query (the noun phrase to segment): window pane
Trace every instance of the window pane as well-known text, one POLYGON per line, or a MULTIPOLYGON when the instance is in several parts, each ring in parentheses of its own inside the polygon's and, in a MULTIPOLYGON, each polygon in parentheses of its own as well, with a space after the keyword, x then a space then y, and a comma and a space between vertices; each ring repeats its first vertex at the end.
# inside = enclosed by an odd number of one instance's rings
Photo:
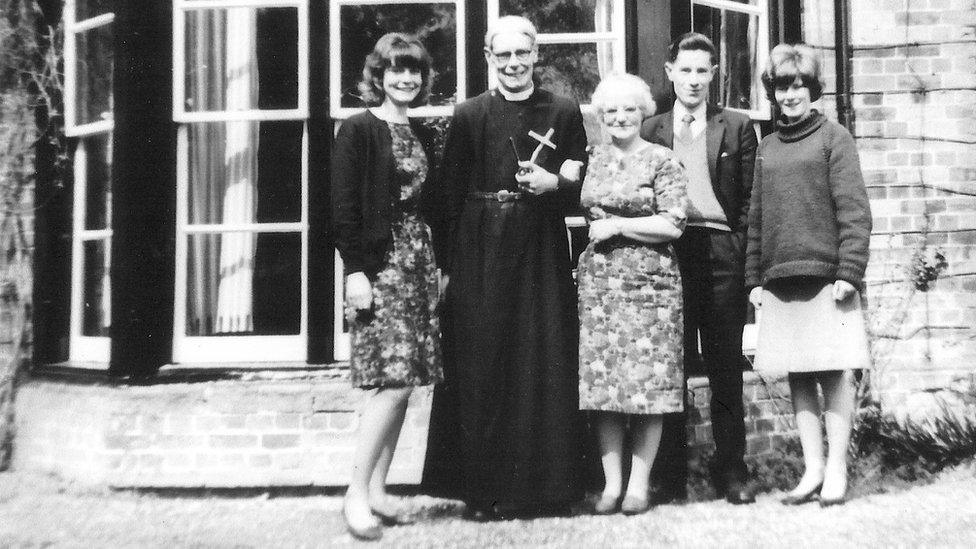
POLYGON ((600 79, 600 67, 612 67, 612 50, 609 44, 544 44, 539 46, 539 60, 536 66, 536 74, 542 87, 558 94, 572 97, 583 104, 588 104, 600 79))
POLYGON ((245 335, 294 335, 300 332, 301 298, 301 235, 297 233, 228 233, 220 234, 189 235, 187 265, 188 270, 186 336, 245 335))
POLYGON ((719 56, 719 70, 710 90, 712 102, 727 107, 745 109, 757 109, 760 105, 759 101, 762 90, 756 85, 759 20, 757 16, 700 6, 696 6, 694 12, 694 30, 710 37, 717 47, 719 56))
POLYGON ((109 337, 110 319, 110 300, 109 267, 110 260, 109 251, 109 238, 84 242, 83 247, 84 252, 82 303, 82 335, 94 337, 109 337))
POLYGON ((536 0, 500 0, 499 5, 499 15, 522 15, 532 21, 540 33, 564 33, 609 31, 609 25, 613 15, 614 0, 551 0, 543 2, 536 0))
POLYGON ((84 147, 86 168, 84 185, 86 198, 84 226, 86 230, 97 230, 110 228, 111 202, 111 148, 112 133, 105 133, 81 139, 81 146, 84 147))
POLYGON ((295 8, 234 8, 230 9, 195 10, 186 13, 186 40, 185 55, 186 71, 185 110, 190 111, 234 111, 258 109, 295 109, 298 105, 298 14, 295 8))
POLYGON ((75 35, 77 54, 76 78, 77 84, 75 103, 77 110, 75 124, 83 124, 112 119, 113 39, 111 25, 104 25, 75 35))
POLYGON ((108 13, 112 13, 112 5, 115 0, 76 0, 76 21, 80 21, 108 13))
POLYGON ((229 122, 198 123, 188 125, 189 147, 189 194, 188 198, 189 224, 297 222, 301 220, 302 180, 302 121, 276 121, 270 122, 233 121, 229 122))
POLYGON ((457 63, 455 6, 451 4, 416 4, 390 4, 366 6, 343 6, 340 11, 341 29, 341 107, 365 107, 357 86, 361 78, 365 58, 372 50, 376 41, 387 32, 403 32, 417 35, 433 58, 434 80, 429 101, 430 105, 453 105, 457 100, 457 63))

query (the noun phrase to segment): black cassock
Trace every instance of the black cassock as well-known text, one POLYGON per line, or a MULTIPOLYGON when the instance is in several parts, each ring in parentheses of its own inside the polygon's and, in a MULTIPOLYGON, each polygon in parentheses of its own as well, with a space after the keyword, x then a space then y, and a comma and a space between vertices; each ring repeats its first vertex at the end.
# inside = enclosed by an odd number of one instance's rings
POLYGON ((526 101, 510 102, 492 90, 457 106, 449 129, 438 187, 445 215, 440 230, 440 253, 446 255, 451 277, 444 312, 445 381, 435 389, 423 484, 429 493, 463 500, 478 505, 527 506, 567 504, 580 498, 581 417, 578 408, 578 318, 564 216, 578 207, 580 181, 537 197, 504 202, 471 193, 516 191, 517 154, 528 161, 539 142, 528 135, 529 130, 544 136, 551 128, 556 149, 544 148, 536 162, 554 175, 566 159, 586 162, 586 136, 578 103, 537 88, 526 101))

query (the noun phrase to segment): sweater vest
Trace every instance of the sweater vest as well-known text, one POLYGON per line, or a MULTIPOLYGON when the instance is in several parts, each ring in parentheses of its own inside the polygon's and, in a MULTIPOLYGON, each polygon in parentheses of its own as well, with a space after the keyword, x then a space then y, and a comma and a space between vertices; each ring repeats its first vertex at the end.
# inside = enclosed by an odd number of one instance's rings
POLYGON ((730 232, 727 219, 721 205, 715 195, 711 182, 708 166, 706 139, 707 131, 703 131, 689 141, 684 140, 675 134, 673 151, 685 168, 685 173, 688 179, 687 192, 689 201, 688 218, 688 225, 706 227, 730 232))

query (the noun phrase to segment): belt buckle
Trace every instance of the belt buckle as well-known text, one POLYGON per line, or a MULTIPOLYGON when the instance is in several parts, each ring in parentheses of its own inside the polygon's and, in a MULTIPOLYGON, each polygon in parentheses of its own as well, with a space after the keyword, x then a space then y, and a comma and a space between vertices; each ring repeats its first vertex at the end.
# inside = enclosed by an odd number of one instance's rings
POLYGON ((516 193, 511 192, 507 190, 501 190, 496 193, 496 200, 499 202, 506 202, 511 201, 515 199, 516 193))

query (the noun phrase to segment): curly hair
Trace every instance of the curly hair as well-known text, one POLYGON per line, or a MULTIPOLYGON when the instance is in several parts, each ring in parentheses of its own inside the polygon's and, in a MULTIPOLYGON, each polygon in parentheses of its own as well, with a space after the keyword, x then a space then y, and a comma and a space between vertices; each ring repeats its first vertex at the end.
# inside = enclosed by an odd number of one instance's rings
POLYGON ((592 96, 591 103, 601 116, 605 111, 608 94, 613 90, 624 90, 630 93, 636 105, 641 111, 645 118, 655 114, 656 108, 649 86, 644 80, 637 76, 624 73, 613 73, 602 79, 597 86, 592 96))
POLYGON ((812 102, 821 98, 823 90, 819 57, 813 48, 804 44, 789 45, 785 44, 779 44, 771 51, 767 67, 761 77, 767 96, 771 102, 775 104, 775 89, 780 88, 788 88, 798 77, 805 87, 809 89, 812 102))
POLYGON ((420 40, 413 36, 402 33, 391 32, 384 35, 377 41, 372 52, 366 57, 362 72, 362 77, 358 85, 362 100, 369 106, 381 105, 385 98, 382 82, 385 71, 390 67, 399 67, 419 70, 422 80, 420 92, 410 106, 415 107, 425 103, 430 93, 433 78, 432 59, 420 40))

